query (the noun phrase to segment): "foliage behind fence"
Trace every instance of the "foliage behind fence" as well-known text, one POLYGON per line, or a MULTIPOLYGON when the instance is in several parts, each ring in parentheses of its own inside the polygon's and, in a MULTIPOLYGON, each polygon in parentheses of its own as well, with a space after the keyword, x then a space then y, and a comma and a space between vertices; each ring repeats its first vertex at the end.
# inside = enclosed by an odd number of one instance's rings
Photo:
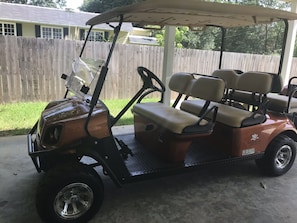
MULTIPOLYGON (((60 77, 62 73, 70 74, 72 60, 79 55, 83 42, 79 41, 65 40, 51 40, 19 37, 7 36, 0 36, 0 103, 4 103, 24 101, 47 101, 62 98, 65 92, 64 82, 60 77)), ((116 47, 110 62, 109 71, 101 97, 102 99, 124 98, 128 98, 134 95, 139 89, 142 83, 140 78, 137 74, 136 69, 139 66, 147 67, 161 77, 163 58, 163 48, 154 46, 124 45, 119 44, 116 47)), ((188 49, 175 49, 174 72, 184 71, 196 73, 211 74, 214 70, 218 68, 219 58, 219 52, 188 49)), ((230 53, 226 53, 224 57, 222 68, 239 69, 246 71, 251 70, 277 72, 279 61, 279 56, 272 56, 230 53)), ((83 57, 98 59, 105 59, 109 51, 110 43, 92 42, 87 46, 83 57)), ((296 70, 297 62, 294 58, 292 70, 296 70)))

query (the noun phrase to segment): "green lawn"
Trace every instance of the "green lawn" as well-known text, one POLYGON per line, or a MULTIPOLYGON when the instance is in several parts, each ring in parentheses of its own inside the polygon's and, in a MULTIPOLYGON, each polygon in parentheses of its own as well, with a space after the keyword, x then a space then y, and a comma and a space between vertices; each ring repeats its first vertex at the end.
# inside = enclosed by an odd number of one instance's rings
POLYGON ((0 136, 7 135, 13 135, 24 134, 28 133, 29 130, 34 124, 37 120, 39 116, 41 111, 43 110, 47 103, 43 102, 30 102, 28 103, 23 103, 1 104, 0 107, 0 136))
MULTIPOLYGON (((31 102, 27 103, 18 103, 4 104, 0 104, 0 136, 10 135, 14 135, 27 134, 28 132, 33 126, 38 119, 42 111, 47 104, 46 102, 31 102)), ((119 100, 108 100, 104 101, 108 108, 109 108, 112 115, 117 115, 120 110, 128 103, 129 99, 123 99, 119 100)), ((128 125, 133 123, 133 118, 132 114, 129 109, 122 118, 118 121, 117 125, 128 125)), ((151 99, 147 99, 150 101, 155 101, 157 100, 151 99)))

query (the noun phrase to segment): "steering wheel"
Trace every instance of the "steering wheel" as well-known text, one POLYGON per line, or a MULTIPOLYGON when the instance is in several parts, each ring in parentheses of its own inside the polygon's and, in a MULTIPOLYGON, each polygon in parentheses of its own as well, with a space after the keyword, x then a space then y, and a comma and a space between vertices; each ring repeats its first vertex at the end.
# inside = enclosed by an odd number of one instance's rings
POLYGON ((158 91, 162 93, 166 92, 165 91, 165 87, 164 85, 158 77, 152 72, 148 69, 144 67, 141 66, 137 68, 137 71, 143 81, 143 88, 148 89, 153 89, 154 91, 158 91), (155 80, 158 84, 159 86, 154 85, 153 80, 155 80))

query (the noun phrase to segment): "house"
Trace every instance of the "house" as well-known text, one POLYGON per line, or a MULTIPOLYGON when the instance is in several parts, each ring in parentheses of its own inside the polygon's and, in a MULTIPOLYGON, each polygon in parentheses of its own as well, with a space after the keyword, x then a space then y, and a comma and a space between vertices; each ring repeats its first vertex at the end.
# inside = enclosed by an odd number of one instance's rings
POLYGON ((132 44, 150 45, 159 45, 159 44, 156 37, 151 37, 151 31, 147 29, 140 28, 134 27, 132 33, 129 34, 127 43, 132 44))
MULTIPOLYGON (((71 11, 70 9, 63 10, 54 8, 39 7, 30 5, 6 3, 0 2, 0 35, 10 35, 41 38, 52 39, 68 39, 85 40, 89 26, 85 26, 85 22, 96 15, 96 13, 82 12, 71 11)), ((101 24, 94 27, 92 32, 88 38, 92 41, 107 41, 113 33, 113 28, 106 24, 101 24)), ((131 23, 124 23, 120 33, 120 42, 127 43, 129 34, 133 32, 133 28, 131 23)))

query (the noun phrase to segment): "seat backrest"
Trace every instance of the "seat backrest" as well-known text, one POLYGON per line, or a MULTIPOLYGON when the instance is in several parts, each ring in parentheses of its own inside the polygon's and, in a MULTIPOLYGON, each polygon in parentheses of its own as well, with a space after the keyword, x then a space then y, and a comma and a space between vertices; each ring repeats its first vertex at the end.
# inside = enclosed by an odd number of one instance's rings
POLYGON ((241 91, 245 91, 254 93, 265 94, 269 93, 271 90, 273 77, 270 74, 262 72, 246 72, 240 75, 238 80, 236 89, 241 91))
POLYGON ((271 93, 280 93, 282 91, 283 87, 283 81, 280 75, 275 73, 269 73, 272 77, 272 82, 271 93))
POLYGON ((190 90, 189 91, 190 96, 210 101, 220 102, 222 99, 224 95, 225 89, 225 83, 223 79, 215 77, 209 76, 198 76, 197 80, 192 81, 190 90))
POLYGON ((227 69, 222 69, 218 70, 215 70, 212 74, 212 76, 217 77, 218 77, 224 80, 226 84, 226 88, 229 89, 236 89, 236 87, 237 81, 240 75, 235 70, 227 69))
POLYGON ((189 86, 191 82, 194 78, 192 74, 183 72, 179 72, 172 75, 169 82, 169 88, 173 91, 177 92, 181 94, 186 94, 188 86, 189 86))

